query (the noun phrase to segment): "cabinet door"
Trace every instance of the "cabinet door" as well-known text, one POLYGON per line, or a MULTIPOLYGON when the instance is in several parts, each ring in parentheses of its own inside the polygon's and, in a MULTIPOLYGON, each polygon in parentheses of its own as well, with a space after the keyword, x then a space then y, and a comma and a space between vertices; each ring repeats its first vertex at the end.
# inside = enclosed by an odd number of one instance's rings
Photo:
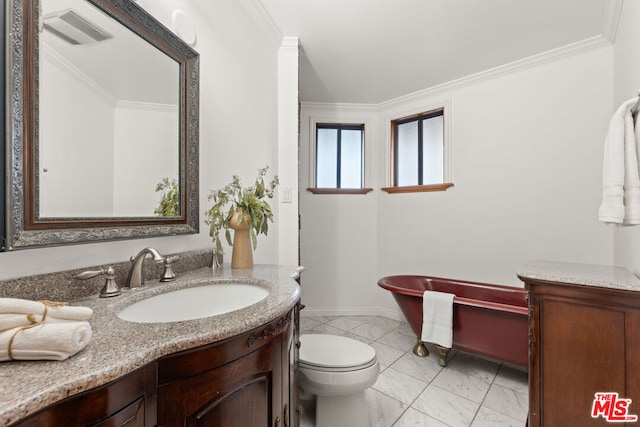
POLYGON ((89 426, 112 427, 150 427, 155 425, 155 390, 156 364, 152 363, 129 374, 117 381, 62 401, 14 425, 16 427, 84 427, 89 426))
POLYGON ((601 426, 605 421, 601 418, 595 419, 590 417, 595 393, 614 391, 625 394, 625 365, 624 360, 625 338, 625 312, 614 307, 600 306, 544 297, 540 302, 539 311, 539 366, 531 371, 539 377, 539 391, 540 415, 540 425, 547 427, 566 427, 601 426))
POLYGON ((163 385, 158 388, 158 425, 163 426, 212 427, 271 427, 276 425, 276 419, 281 427, 282 389, 281 348, 282 342, 279 336, 274 338, 267 344, 239 359, 217 368, 196 375, 163 385))

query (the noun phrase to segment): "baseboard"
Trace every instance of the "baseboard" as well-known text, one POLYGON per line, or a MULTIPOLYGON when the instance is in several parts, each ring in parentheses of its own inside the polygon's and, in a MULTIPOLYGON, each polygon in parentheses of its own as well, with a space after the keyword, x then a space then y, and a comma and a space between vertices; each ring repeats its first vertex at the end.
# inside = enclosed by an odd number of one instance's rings
POLYGON ((400 311, 385 308, 375 307, 344 307, 340 308, 306 307, 299 313, 303 317, 322 317, 345 316, 379 316, 399 321, 406 321, 403 315, 400 311))

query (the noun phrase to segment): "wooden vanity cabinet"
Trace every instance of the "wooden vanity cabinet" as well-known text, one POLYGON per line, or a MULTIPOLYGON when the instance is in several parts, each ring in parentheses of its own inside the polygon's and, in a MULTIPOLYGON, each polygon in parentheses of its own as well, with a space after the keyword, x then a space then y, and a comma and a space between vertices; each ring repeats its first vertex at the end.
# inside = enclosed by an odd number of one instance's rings
POLYGON ((167 356, 158 360, 158 426, 165 427, 179 426, 208 427, 288 427, 298 424, 291 424, 291 395, 297 395, 297 388, 289 389, 290 371, 290 348, 295 348, 293 329, 297 313, 295 309, 286 315, 250 332, 209 345, 167 356))
POLYGON ((256 329, 225 340, 163 357, 113 382, 59 402, 19 422, 11 427, 175 427, 179 426, 204 427, 299 427, 298 392, 298 373, 299 321, 298 308, 294 307, 290 312, 256 329))
MULTIPOLYGON (((610 425, 604 417, 607 410, 599 410, 600 415, 595 418, 591 416, 596 392, 617 392, 620 399, 631 399, 627 414, 640 416, 640 293, 624 290, 552 282, 523 278, 529 293, 530 316, 529 335, 529 427, 581 427, 610 425)), ((639 425, 635 422, 626 423, 617 421, 616 425, 639 425)))
POLYGON ((155 364, 150 364, 115 381, 105 385, 66 399, 23 420, 13 426, 18 427, 73 427, 77 426, 114 427, 152 427, 156 425, 156 402, 155 398, 156 380, 155 364))

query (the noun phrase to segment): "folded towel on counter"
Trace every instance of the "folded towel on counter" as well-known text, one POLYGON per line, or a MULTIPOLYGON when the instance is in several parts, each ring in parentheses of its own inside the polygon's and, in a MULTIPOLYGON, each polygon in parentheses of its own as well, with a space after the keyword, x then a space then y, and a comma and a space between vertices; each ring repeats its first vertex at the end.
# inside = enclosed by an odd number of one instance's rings
POLYGON ((86 321, 74 321, 72 322, 50 323, 41 323, 12 329, 0 333, 0 362, 12 360, 64 360, 84 349, 92 338, 92 330, 90 324, 86 321))
POLYGON ((453 337, 453 302, 455 295, 449 293, 430 291, 425 291, 423 295, 423 318, 421 338, 422 341, 436 344, 444 347, 451 348, 453 337))
POLYGON ((46 301, 34 301, 22 299, 10 298, 0 298, 0 331, 41 322, 58 321, 80 321, 87 320, 92 316, 93 312, 91 308, 87 307, 69 306, 65 303, 46 301))
POLYGON ((605 141, 603 169, 603 197, 598 213, 598 217, 601 222, 628 225, 635 225, 640 224, 640 178, 638 162, 638 143, 640 143, 640 132, 636 132, 631 110, 637 101, 636 97, 624 102, 613 115, 611 119, 605 141))
POLYGON ((15 328, 32 324, 43 323, 56 323, 75 322, 78 320, 71 320, 63 319, 47 316, 45 322, 42 322, 42 315, 6 314, 0 314, 0 332, 15 328))

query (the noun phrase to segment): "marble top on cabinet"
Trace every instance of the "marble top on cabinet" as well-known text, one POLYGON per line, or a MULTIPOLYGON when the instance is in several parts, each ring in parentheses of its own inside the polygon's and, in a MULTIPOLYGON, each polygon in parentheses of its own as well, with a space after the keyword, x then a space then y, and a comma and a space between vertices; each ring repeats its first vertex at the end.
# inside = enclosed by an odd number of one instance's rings
POLYGON ((183 275, 169 284, 149 280, 144 288, 132 289, 123 289, 123 296, 101 300, 97 295, 73 301, 71 305, 86 306, 93 309, 93 315, 89 321, 93 331, 92 339, 84 350, 64 361, 17 361, 0 363, 0 426, 10 425, 62 399, 111 382, 163 356, 184 350, 216 342, 249 331, 288 313, 300 298, 300 287, 291 276, 296 270, 295 266, 256 265, 249 269, 232 269, 226 263, 223 268, 214 273, 211 268, 202 268, 183 275), (168 323, 132 323, 120 319, 115 315, 125 307, 147 297, 172 290, 212 283, 228 283, 238 280, 268 288, 271 292, 265 299, 251 306, 230 313, 200 319, 168 323))
POLYGON ((640 292, 640 280, 631 272, 624 267, 547 261, 528 261, 517 273, 522 280, 531 279, 596 287, 640 292))

